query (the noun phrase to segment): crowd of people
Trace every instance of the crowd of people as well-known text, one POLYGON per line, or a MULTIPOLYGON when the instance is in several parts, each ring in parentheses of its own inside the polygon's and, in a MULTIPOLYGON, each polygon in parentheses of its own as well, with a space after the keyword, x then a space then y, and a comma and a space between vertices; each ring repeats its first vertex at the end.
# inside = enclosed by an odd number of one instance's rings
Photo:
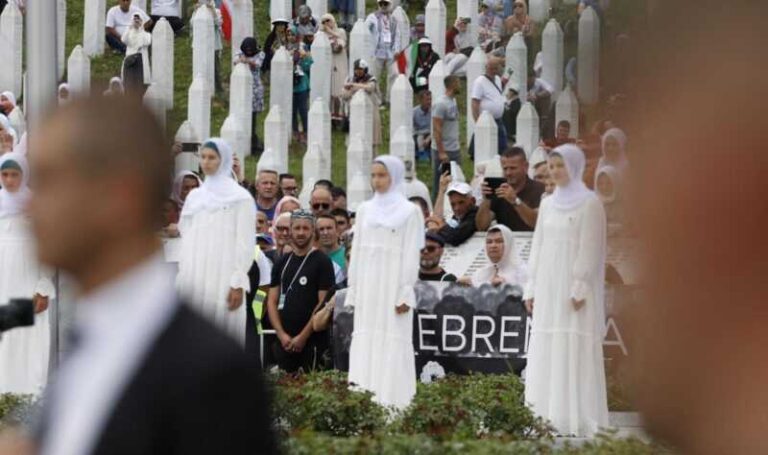
MULTIPOLYGON (((296 141, 305 144, 314 34, 326 33, 333 51, 330 109, 335 120, 346 121, 349 100, 360 90, 384 110, 395 74, 407 75, 419 103, 413 107, 414 145, 418 155, 431 162, 432 193, 399 158, 378 152, 370 171, 374 196, 351 212, 344 187, 328 180, 314 182, 307 205, 299 200, 301 177, 261 167, 252 183, 241 178, 240 163, 228 142, 215 137, 204 140, 199 149, 199 172, 181 171, 175 175, 163 197, 161 235, 181 239, 176 290, 195 310, 244 348, 249 360, 260 366, 262 351, 282 369, 294 373, 328 367, 329 327, 316 321, 329 309, 335 292, 347 288, 346 304, 356 307, 350 361, 350 382, 371 391, 379 403, 404 409, 416 393, 411 321, 417 305, 414 287, 417 281, 451 282, 461 286, 519 286, 534 323, 528 359, 526 398, 536 413, 550 419, 562 434, 592 435, 608 423, 601 347, 606 234, 628 223, 621 202, 626 191, 627 137, 611 120, 599 120, 588 134, 572 135, 568 120, 554 124, 552 89, 533 68, 526 87, 513 87, 504 69, 503 49, 514 32, 533 41, 538 25, 527 15, 525 2, 481 1, 479 13, 479 46, 489 54, 484 75, 467 83, 474 120, 487 111, 497 124, 499 177, 481 166, 468 183, 456 169, 464 160, 473 159, 473 145, 464 156, 459 138, 461 112, 458 107, 467 58, 475 47, 469 30, 470 18, 459 17, 446 32, 446 54, 439 56, 424 31, 424 15, 414 17, 410 46, 400 50, 391 0, 379 0, 378 9, 364 19, 375 44, 372 60, 356 59, 349 68, 347 32, 332 13, 316 18, 307 5, 297 5, 295 18, 275 18, 262 48, 255 36, 243 39, 233 63, 247 63, 253 77, 253 154, 264 149, 256 133, 265 104, 265 79, 275 52, 282 46, 292 53, 294 65, 292 123, 296 141), (444 248, 460 246, 483 231, 488 265, 466 277, 440 266, 444 248), (522 100, 534 102, 540 114, 543 138, 535 152, 517 145, 513 122, 522 100), (517 260, 514 232, 534 232, 531 259, 526 265, 517 260), (437 99, 432 100, 429 71, 441 58, 448 69, 437 99), (266 329, 274 330, 275 337, 260 337, 266 329), (573 386, 574 393, 552 394, 573 386)), ((0 302, 16 296, 34 297, 38 326, 13 332, 0 343, 0 392, 38 392, 47 384, 47 339, 40 329, 55 291, 46 270, 33 258, 31 237, 22 234, 28 222, 24 210, 35 182, 27 164, 26 134, 18 135, 10 121, 17 107, 13 93, 0 94, 0 227, 2 258, 25 257, 25 261, 0 260, 0 302)), ((126 55, 121 76, 113 79, 103 97, 125 97, 145 91, 151 73, 147 56, 153 26, 164 16, 178 33, 185 29, 179 0, 152 0, 152 17, 127 0, 121 0, 107 12, 105 39, 111 48, 126 55)), ((373 144, 375 152, 383 142, 380 109, 374 109, 373 144)), ((213 9, 216 19, 217 49, 221 49, 221 16, 213 0, 207 0, 198 7, 213 9)), ((346 2, 334 2, 334 11, 350 26, 346 2)), ((59 106, 70 105, 67 85, 59 86, 59 106)))

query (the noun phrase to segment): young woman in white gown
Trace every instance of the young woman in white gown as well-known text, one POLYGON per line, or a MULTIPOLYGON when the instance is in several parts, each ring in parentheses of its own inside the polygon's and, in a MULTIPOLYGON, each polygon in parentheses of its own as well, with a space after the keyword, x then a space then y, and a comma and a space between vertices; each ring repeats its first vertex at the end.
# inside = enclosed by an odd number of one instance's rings
POLYGON ((374 392, 374 400, 383 405, 402 409, 408 406, 416 391, 415 363, 412 336, 413 310, 415 306, 414 285, 418 279, 420 252, 424 245, 424 220, 420 210, 406 199, 402 189, 405 176, 405 166, 399 158, 386 155, 375 159, 372 168, 372 185, 375 191, 373 198, 358 207, 349 271, 349 289, 346 304, 355 306, 354 327, 350 351, 349 381, 356 386, 374 392))
POLYGON ((31 194, 27 184, 29 177, 26 159, 20 153, 6 153, 0 159, 0 181, 3 187, 0 191, 0 303, 5 303, 14 298, 33 299, 35 306, 35 323, 32 327, 16 328, 5 333, 0 341, 0 393, 38 394, 47 382, 49 354, 50 330, 47 310, 50 298, 55 298, 55 290, 50 276, 39 264, 35 256, 33 239, 29 230, 28 220, 22 211, 31 194))
POLYGON ((532 328, 527 360, 525 398, 535 414, 549 420, 560 434, 590 437, 608 424, 608 416, 602 344, 605 318, 603 297, 606 225, 602 203, 584 184, 582 179, 585 163, 583 152, 574 145, 563 145, 553 150, 548 160, 551 176, 557 185, 553 195, 543 200, 539 212, 528 268, 529 276, 524 295, 526 306, 533 314, 532 328))
POLYGON ((212 138, 205 141, 201 150, 200 165, 205 177, 203 184, 188 194, 180 217, 179 226, 181 245, 177 284, 180 294, 210 320, 241 343, 245 340, 246 314, 245 295, 251 289, 248 272, 252 264, 255 245, 256 207, 252 196, 232 178, 233 153, 229 145, 220 138, 212 138))

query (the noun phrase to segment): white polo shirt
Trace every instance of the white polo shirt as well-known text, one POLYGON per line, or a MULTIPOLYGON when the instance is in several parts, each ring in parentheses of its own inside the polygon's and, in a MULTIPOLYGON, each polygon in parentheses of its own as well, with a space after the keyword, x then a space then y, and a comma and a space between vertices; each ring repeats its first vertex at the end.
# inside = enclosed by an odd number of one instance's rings
POLYGON ((497 120, 501 118, 504 112, 505 100, 501 90, 503 90, 501 78, 495 75, 495 82, 492 82, 486 75, 482 75, 473 82, 471 95, 473 100, 480 100, 480 112, 487 111, 497 120))

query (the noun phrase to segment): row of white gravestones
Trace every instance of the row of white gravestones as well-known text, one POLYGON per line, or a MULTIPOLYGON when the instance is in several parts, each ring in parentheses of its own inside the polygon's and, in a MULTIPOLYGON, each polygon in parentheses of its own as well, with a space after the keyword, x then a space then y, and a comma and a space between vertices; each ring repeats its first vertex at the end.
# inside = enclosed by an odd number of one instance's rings
POLYGON ((402 7, 398 6, 393 10, 391 17, 397 23, 396 28, 397 34, 396 39, 398 44, 396 49, 401 50, 407 48, 410 44, 410 38, 411 29, 410 20, 407 14, 402 7))
POLYGON ((65 44, 66 42, 66 24, 67 4, 66 0, 57 0, 57 69, 58 81, 63 78, 66 66, 65 44))
POLYGON ((316 98, 311 104, 308 115, 308 127, 307 142, 311 147, 316 145, 318 148, 319 159, 320 166, 314 170, 312 174, 317 180, 324 179, 331 179, 332 144, 331 129, 331 118, 329 104, 322 98, 316 98))
POLYGON ((354 25, 350 33, 349 52, 349 74, 353 74, 354 70, 354 62, 360 59, 365 60, 370 66, 372 63, 373 53, 374 49, 372 36, 367 28, 363 19, 358 19, 354 25))
POLYGON ((484 74, 487 61, 487 57, 485 52, 480 47, 476 47, 473 51, 465 66, 467 79, 466 108, 467 135, 466 139, 467 147, 469 146, 474 131, 475 121, 472 112, 472 86, 475 81, 484 74))
POLYGON ((264 124, 265 137, 264 142, 264 147, 265 151, 260 158, 257 168, 275 171, 281 173, 287 172, 288 166, 288 138, 289 130, 285 128, 287 123, 290 128, 289 120, 291 111, 284 110, 282 105, 278 104, 272 104, 264 124), (265 152, 270 150, 270 156, 265 152))
POLYGON ((211 111, 211 100, 209 88, 205 79, 202 75, 199 74, 194 77, 193 81, 188 90, 188 113, 187 117, 197 135, 197 142, 200 143, 210 137, 211 111))
POLYGON ((435 52, 444 58, 446 45, 445 41, 447 16, 447 11, 443 0, 429 0, 426 6, 425 15, 425 34, 432 42, 432 47, 435 52))
POLYGON ((192 74, 196 77, 202 77, 208 94, 212 97, 214 90, 214 60, 215 56, 214 19, 212 13, 208 7, 200 6, 195 11, 191 19, 193 39, 192 44, 193 57, 192 68, 192 74))
POLYGON ((562 29, 559 24, 555 19, 550 19, 544 29, 542 36, 542 52, 543 62, 542 79, 551 85, 554 89, 552 96, 552 100, 557 100, 562 89, 563 85, 564 63, 564 37, 562 29))
POLYGON ((157 86, 160 98, 164 101, 164 105, 167 110, 173 109, 174 87, 174 33, 169 23, 165 18, 161 18, 155 25, 152 34, 152 54, 151 58, 152 78, 152 84, 157 86))
POLYGON ((10 91, 17 95, 21 94, 22 86, 23 17, 20 11, 14 2, 10 2, 4 9, 0 17, 0 91, 10 91))
POLYGON ((528 72, 527 53, 527 48, 521 31, 514 34, 507 44, 505 55, 506 56, 505 67, 505 71, 509 78, 509 82, 505 88, 505 96, 509 89, 513 88, 518 91, 520 98, 524 101, 527 97, 527 76, 528 72))
POLYGON ((90 93, 90 59, 86 54, 82 46, 78 45, 72 51, 67 62, 67 81, 69 85, 70 97, 82 96, 90 93))
POLYGON ((390 129, 389 131, 390 137, 394 137, 396 132, 400 127, 404 127, 409 131, 413 131, 413 90, 407 76, 400 74, 392 85, 390 96, 390 129))
POLYGON ((581 103, 590 105, 595 104, 598 100, 599 74, 600 32, 600 23, 599 18, 592 7, 588 7, 582 13, 579 19, 578 31, 577 70, 577 82, 578 86, 577 90, 581 103))
MULTIPOLYGON (((279 105, 282 110, 282 115, 285 120, 282 124, 286 147, 290 144, 291 134, 291 120, 293 97, 293 78, 293 61, 290 55, 284 47, 280 47, 275 53, 271 61, 270 78, 270 101, 271 106, 279 105)), ((268 135, 276 133, 275 131, 265 129, 265 140, 268 135)), ((274 153, 279 153, 276 149, 274 153)))
POLYGON ((84 10, 83 46, 87 55, 92 57, 103 54, 105 45, 106 0, 85 0, 84 10))
POLYGON ((272 22, 278 19, 282 19, 288 21, 292 18, 292 2, 289 0, 270 0, 269 3, 270 18, 272 22))
POLYGON ((457 0, 457 17, 470 18, 470 22, 468 25, 468 29, 472 38, 472 45, 477 47, 478 43, 479 24, 478 23, 478 0, 457 0))
POLYGON ((254 36, 253 31, 254 15, 253 0, 232 0, 231 4, 233 8, 232 17, 232 60, 240 49, 240 46, 244 38, 254 36))
POLYGON ((319 31, 315 36, 312 46, 312 56, 313 62, 311 67, 310 88, 310 103, 320 97, 329 102, 331 93, 332 66, 332 51, 330 41, 325 33, 319 31))

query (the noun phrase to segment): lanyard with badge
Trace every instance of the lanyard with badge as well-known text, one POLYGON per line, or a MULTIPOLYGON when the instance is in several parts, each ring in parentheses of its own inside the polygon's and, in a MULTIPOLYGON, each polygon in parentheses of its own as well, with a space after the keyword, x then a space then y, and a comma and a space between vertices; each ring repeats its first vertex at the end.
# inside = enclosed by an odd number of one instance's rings
POLYGON ((306 262, 314 251, 313 247, 304 258, 296 272, 294 276, 287 289, 283 292, 282 284, 284 275, 294 256, 292 252, 281 273, 280 289, 281 290, 279 299, 278 310, 282 310, 284 308, 286 296, 291 290, 293 285, 300 274, 306 262))

